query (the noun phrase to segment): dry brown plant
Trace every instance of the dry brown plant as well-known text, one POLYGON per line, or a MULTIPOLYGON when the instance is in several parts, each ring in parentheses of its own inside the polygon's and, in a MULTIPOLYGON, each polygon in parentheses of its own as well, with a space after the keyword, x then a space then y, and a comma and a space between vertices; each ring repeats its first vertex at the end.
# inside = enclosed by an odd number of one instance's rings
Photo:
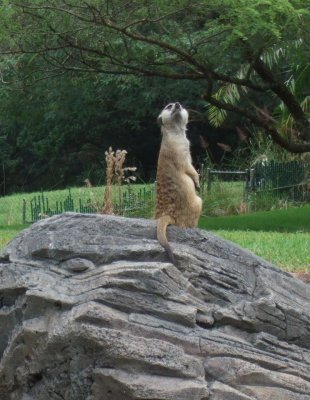
POLYGON ((136 167, 124 167, 126 159, 127 151, 125 150, 117 150, 114 152, 111 147, 105 152, 106 166, 107 164, 106 173, 106 187, 104 195, 104 206, 102 210, 102 214, 113 214, 115 210, 114 197, 113 198, 114 189, 115 185, 118 193, 118 202, 117 206, 120 211, 122 208, 122 192, 121 188, 124 181, 128 183, 137 179, 133 176, 125 177, 127 171, 131 172, 136 171, 136 167))
POLYGON ((113 206, 113 189, 115 165, 115 154, 111 147, 110 147, 108 151, 105 152, 106 168, 106 186, 104 194, 104 200, 103 204, 104 204, 103 208, 101 212, 103 214, 113 214, 114 207, 113 206))
POLYGON ((248 213, 248 206, 247 202, 243 200, 244 201, 241 201, 239 205, 236 208, 237 215, 238 214, 244 214, 248 213))
POLYGON ((118 210, 122 210, 122 186, 123 182, 129 183, 136 180, 136 177, 132 176, 125 177, 127 171, 133 172, 136 171, 137 167, 124 167, 126 159, 127 151, 125 150, 119 150, 113 151, 112 146, 105 152, 106 170, 106 185, 103 197, 103 203, 99 201, 95 193, 92 189, 93 187, 89 179, 85 179, 85 184, 91 191, 92 201, 92 205, 99 214, 114 214, 118 210), (116 187, 118 196, 118 200, 116 203, 114 197, 116 187))
POLYGON ((89 189, 91 198, 90 203, 93 208, 98 212, 102 209, 102 205, 101 205, 99 200, 96 194, 93 189, 93 186, 90 180, 88 178, 84 180, 84 182, 87 188, 89 189))

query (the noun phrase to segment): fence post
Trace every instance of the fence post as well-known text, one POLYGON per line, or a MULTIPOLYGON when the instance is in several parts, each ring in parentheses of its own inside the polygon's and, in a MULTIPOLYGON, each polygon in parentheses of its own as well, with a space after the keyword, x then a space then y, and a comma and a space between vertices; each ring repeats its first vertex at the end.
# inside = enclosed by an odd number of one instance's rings
POLYGON ((204 193, 205 178, 204 169, 204 165, 205 164, 201 163, 199 172, 200 178, 200 190, 202 196, 204 193))
POLYGON ((249 191, 250 191, 249 187, 250 177, 249 169, 246 169, 245 172, 245 184, 244 197, 244 201, 247 205, 248 203, 249 191))
POLYGON ((207 168, 207 193, 209 194, 211 190, 211 169, 209 168, 207 168))
POLYGON ((25 224, 26 224, 26 201, 27 200, 23 199, 22 215, 22 223, 25 224))
POLYGON ((251 168, 250 170, 250 174, 249 187, 251 191, 254 189, 254 183, 255 169, 251 168))

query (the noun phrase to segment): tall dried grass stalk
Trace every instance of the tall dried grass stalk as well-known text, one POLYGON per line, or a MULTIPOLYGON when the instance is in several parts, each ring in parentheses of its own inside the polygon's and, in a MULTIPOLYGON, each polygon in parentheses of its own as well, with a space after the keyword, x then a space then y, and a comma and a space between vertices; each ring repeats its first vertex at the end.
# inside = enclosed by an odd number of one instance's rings
POLYGON ((117 150, 114 152, 111 147, 105 152, 106 166, 107 164, 106 173, 106 187, 104 195, 104 206, 102 210, 103 214, 114 214, 114 208, 113 189, 116 185, 118 192, 118 208, 121 209, 122 207, 122 194, 121 187, 123 182, 135 181, 135 177, 131 176, 127 178, 125 176, 125 171, 136 171, 136 167, 129 167, 125 168, 124 165, 126 159, 127 151, 125 150, 117 150))
POLYGON ((98 199, 95 192, 92 189, 93 187, 89 179, 85 179, 85 184, 90 190, 92 198, 92 205, 99 214, 114 214, 117 205, 118 210, 122 210, 122 192, 121 187, 123 182, 129 183, 136 180, 136 177, 132 176, 126 177, 126 172, 129 171, 131 172, 136 171, 137 167, 123 167, 126 160, 127 150, 117 150, 114 152, 111 147, 105 152, 106 170, 106 185, 103 197, 103 202, 98 199), (118 191, 118 203, 115 204, 114 198, 115 186, 118 191))
POLYGON ((103 203, 104 205, 102 210, 101 213, 106 214, 113 214, 113 185, 115 158, 114 152, 113 152, 111 146, 108 151, 105 152, 106 168, 106 186, 104 194, 104 201, 103 203))

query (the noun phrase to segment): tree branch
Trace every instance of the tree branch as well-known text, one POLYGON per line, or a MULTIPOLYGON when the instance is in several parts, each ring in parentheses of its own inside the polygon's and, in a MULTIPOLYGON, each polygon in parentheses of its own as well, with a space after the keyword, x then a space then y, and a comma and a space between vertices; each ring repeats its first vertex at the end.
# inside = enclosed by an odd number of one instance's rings
POLYGON ((272 71, 262 60, 259 55, 255 58, 251 57, 253 67, 256 72, 264 81, 269 83, 270 90, 272 90, 283 102, 293 117, 299 131, 302 139, 306 140, 310 140, 310 124, 306 116, 299 103, 295 97, 286 85, 278 80, 275 76, 272 71))
POLYGON ((291 142, 285 139, 278 131, 276 127, 272 124, 270 120, 257 115, 254 113, 246 109, 244 109, 238 106, 222 102, 218 100, 211 96, 204 94, 203 98, 211 104, 219 108, 236 113, 244 117, 249 120, 256 125, 264 129, 271 137, 273 141, 283 148, 293 153, 302 153, 310 151, 310 143, 299 143, 291 142))
MULTIPOLYGON (((187 77, 182 79, 210 79, 245 86, 251 89, 259 92, 263 92, 267 90, 267 86, 258 85, 252 82, 248 79, 241 79, 223 74, 217 72, 213 70, 208 62, 200 63, 192 54, 185 51, 180 48, 173 45, 162 40, 146 36, 128 29, 133 25, 129 24, 123 26, 119 26, 106 16, 102 15, 98 10, 91 7, 87 7, 92 13, 92 18, 87 18, 84 13, 83 15, 61 7, 53 6, 42 6, 38 7, 25 5, 19 5, 28 9, 41 10, 49 10, 68 14, 73 17, 85 22, 103 26, 120 33, 135 41, 138 41, 150 44, 163 49, 171 53, 179 56, 182 61, 183 61, 194 70, 194 74, 187 74, 187 77), (95 13, 97 10, 97 16, 95 13)), ((145 73, 146 76, 156 76, 156 71, 152 71, 141 69, 141 73, 145 73)), ((166 74, 167 78, 180 79, 182 74, 166 74)), ((85 51, 93 52, 95 49, 84 48, 85 51)), ((159 71, 158 76, 163 77, 165 74, 159 71)), ((148 19, 142 19, 138 21, 146 22, 148 19)))
MULTIPOLYGON (((80 25, 94 24, 104 33, 110 32, 123 39, 126 44, 121 49, 127 49, 127 53, 120 55, 119 43, 113 47, 111 42, 106 45, 95 44, 82 40, 80 35, 57 34, 62 43, 58 46, 47 44, 45 48, 37 50, 20 49, 2 52, 2 54, 19 54, 28 53, 54 56, 53 54, 60 50, 65 53, 72 48, 72 55, 63 62, 60 62, 56 55, 53 60, 60 68, 75 71, 108 73, 120 75, 127 74, 161 77, 171 79, 177 79, 204 80, 207 84, 207 92, 204 96, 205 100, 216 107, 239 114, 266 130, 273 140, 282 147, 294 153, 310 151, 310 144, 292 142, 282 137, 273 121, 246 108, 220 101, 213 97, 213 86, 216 82, 233 84, 245 87, 257 92, 273 92, 276 96, 277 101, 282 101, 285 105, 293 118, 301 139, 310 142, 310 124, 297 99, 284 82, 279 81, 274 73, 250 47, 248 43, 242 40, 246 50, 244 58, 249 67, 245 78, 239 78, 222 73, 220 67, 216 70, 207 58, 203 59, 198 58, 196 50, 202 44, 205 38, 195 43, 189 34, 187 45, 182 42, 175 44, 159 35, 155 34, 143 34, 138 28, 142 25, 159 22, 181 10, 156 17, 135 19, 134 6, 129 11, 128 15, 118 23, 109 14, 109 10, 104 11, 83 1, 84 5, 74 6, 65 0, 65 4, 59 6, 56 1, 51 5, 38 6, 25 4, 17 4, 26 13, 31 14, 33 18, 39 18, 44 19, 44 12, 36 15, 36 11, 49 11, 68 15, 76 20, 80 21, 80 25), (135 52, 134 62, 130 57, 131 53, 127 42, 138 42, 147 44, 157 52, 162 51, 166 57, 164 63, 150 62, 143 60, 143 53, 135 52), (80 65, 68 65, 73 58, 77 57, 80 65), (255 72, 255 76, 261 84, 257 83, 251 72, 255 72), (175 59, 171 69, 171 57, 175 59)), ((55 36, 55 28, 49 26, 55 36)))

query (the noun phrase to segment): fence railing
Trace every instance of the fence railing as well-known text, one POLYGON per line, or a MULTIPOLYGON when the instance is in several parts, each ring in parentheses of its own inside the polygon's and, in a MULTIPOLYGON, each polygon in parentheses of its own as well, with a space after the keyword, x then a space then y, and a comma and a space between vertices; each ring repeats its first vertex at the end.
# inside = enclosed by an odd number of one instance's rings
POLYGON ((208 168, 206 176, 207 184, 207 193, 211 193, 212 182, 217 178, 224 181, 239 181, 244 182, 244 196, 246 200, 248 192, 252 190, 254 182, 255 169, 237 170, 216 170, 208 168))

